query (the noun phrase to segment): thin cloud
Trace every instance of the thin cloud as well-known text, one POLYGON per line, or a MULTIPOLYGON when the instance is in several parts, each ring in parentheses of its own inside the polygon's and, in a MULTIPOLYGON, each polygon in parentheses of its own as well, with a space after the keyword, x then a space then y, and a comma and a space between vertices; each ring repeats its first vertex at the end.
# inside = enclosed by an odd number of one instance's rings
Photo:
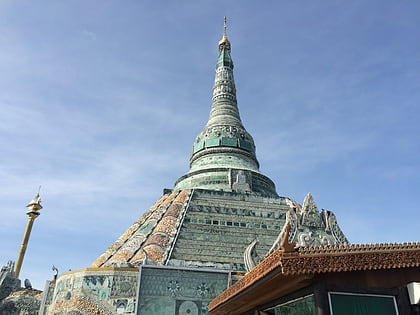
POLYGON ((83 36, 93 41, 95 41, 97 38, 97 34, 94 32, 87 30, 82 30, 81 32, 82 36, 83 36))

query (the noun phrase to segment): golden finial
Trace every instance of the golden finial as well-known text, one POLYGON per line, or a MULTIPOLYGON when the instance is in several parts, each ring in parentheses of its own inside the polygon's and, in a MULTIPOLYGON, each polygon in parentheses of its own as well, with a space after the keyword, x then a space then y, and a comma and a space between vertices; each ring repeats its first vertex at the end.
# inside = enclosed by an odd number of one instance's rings
POLYGON ((224 48, 230 49, 230 43, 227 37, 227 19, 225 15, 224 17, 224 29, 222 38, 219 42, 219 48, 220 50, 224 48))
POLYGON ((16 262, 14 271, 17 279, 19 276, 22 264, 28 243, 34 221, 40 214, 39 210, 43 208, 41 204, 41 199, 39 193, 41 187, 40 186, 38 192, 35 196, 29 203, 27 206, 28 210, 26 213, 28 215, 28 219, 24 234, 18 255, 17 261, 16 262))

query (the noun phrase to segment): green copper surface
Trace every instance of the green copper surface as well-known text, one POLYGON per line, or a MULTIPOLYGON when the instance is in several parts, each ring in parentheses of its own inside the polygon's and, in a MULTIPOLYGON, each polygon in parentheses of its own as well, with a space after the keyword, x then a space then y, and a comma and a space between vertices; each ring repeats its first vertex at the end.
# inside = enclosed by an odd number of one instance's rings
POLYGON ((222 48, 219 54, 219 56, 217 60, 217 63, 216 68, 224 66, 231 67, 229 68, 233 69, 233 62, 230 55, 230 49, 226 48, 222 48))

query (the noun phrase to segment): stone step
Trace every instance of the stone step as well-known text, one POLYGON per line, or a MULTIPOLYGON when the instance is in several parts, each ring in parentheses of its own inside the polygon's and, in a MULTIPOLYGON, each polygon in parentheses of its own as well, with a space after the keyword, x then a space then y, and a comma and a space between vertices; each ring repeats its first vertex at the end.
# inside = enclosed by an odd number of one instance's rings
POLYGON ((215 225, 207 224, 199 224, 189 222, 191 223, 184 223, 181 230, 182 231, 205 233, 218 234, 239 234, 244 235, 242 234, 264 235, 271 236, 275 235, 277 237, 281 231, 280 229, 256 229, 244 227, 228 226, 215 225))
MULTIPOLYGON (((200 242, 196 242, 190 240, 180 243, 178 242, 173 251, 172 255, 177 258, 187 255, 197 255, 198 258, 203 255, 208 256, 212 255, 215 257, 231 257, 243 261, 243 256, 246 248, 249 244, 238 244, 237 246, 233 246, 227 242, 227 244, 215 242, 209 243, 200 242)), ((270 248, 270 246, 257 246, 257 252, 260 256, 264 256, 270 248)))
MULTIPOLYGON (((176 243, 175 249, 189 249, 194 250, 198 248, 202 248, 203 246, 207 246, 207 252, 209 249, 213 252, 236 251, 243 253, 249 245, 248 243, 241 243, 233 244, 230 242, 204 242, 192 240, 178 240, 177 245, 176 243)), ((257 252, 266 253, 271 247, 271 245, 263 245, 257 244, 256 248, 257 252)))
MULTIPOLYGON (((220 247, 220 244, 228 243, 235 247, 240 246, 246 247, 255 240, 255 236, 251 235, 233 236, 226 235, 214 237, 214 236, 210 239, 205 236, 207 235, 197 234, 193 234, 181 233, 178 238, 177 242, 177 246, 187 246, 188 243, 192 245, 197 244, 210 244, 216 247, 220 247)), ((270 247, 274 242, 271 238, 269 239, 260 238, 258 238, 259 243, 256 247, 270 247)))
POLYGON ((198 214, 202 215, 219 216, 236 216, 245 218, 256 219, 285 220, 286 216, 286 212, 267 209, 262 210, 248 209, 237 209, 217 207, 206 207, 208 208, 190 206, 188 209, 187 214, 190 215, 198 214))
POLYGON ((171 258, 172 259, 184 260, 189 261, 187 260, 199 261, 217 263, 217 262, 224 263, 243 264, 244 262, 242 257, 235 257, 231 255, 230 256, 220 255, 219 256, 209 255, 202 254, 202 255, 186 253, 177 253, 173 252, 171 258))

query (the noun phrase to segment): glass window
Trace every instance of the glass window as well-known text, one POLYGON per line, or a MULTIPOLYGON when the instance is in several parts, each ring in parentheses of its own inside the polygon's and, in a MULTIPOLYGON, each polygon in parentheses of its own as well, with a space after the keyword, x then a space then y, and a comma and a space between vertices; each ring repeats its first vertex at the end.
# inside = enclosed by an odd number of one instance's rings
POLYGON ((394 296, 364 294, 357 294, 338 292, 329 292, 329 298, 331 314, 336 315, 344 314, 349 315, 398 315, 398 311, 396 306, 396 302, 394 296))
POLYGON ((316 315, 316 311, 314 295, 313 294, 283 303, 272 308, 270 308, 264 311, 268 314, 273 315, 316 315))

